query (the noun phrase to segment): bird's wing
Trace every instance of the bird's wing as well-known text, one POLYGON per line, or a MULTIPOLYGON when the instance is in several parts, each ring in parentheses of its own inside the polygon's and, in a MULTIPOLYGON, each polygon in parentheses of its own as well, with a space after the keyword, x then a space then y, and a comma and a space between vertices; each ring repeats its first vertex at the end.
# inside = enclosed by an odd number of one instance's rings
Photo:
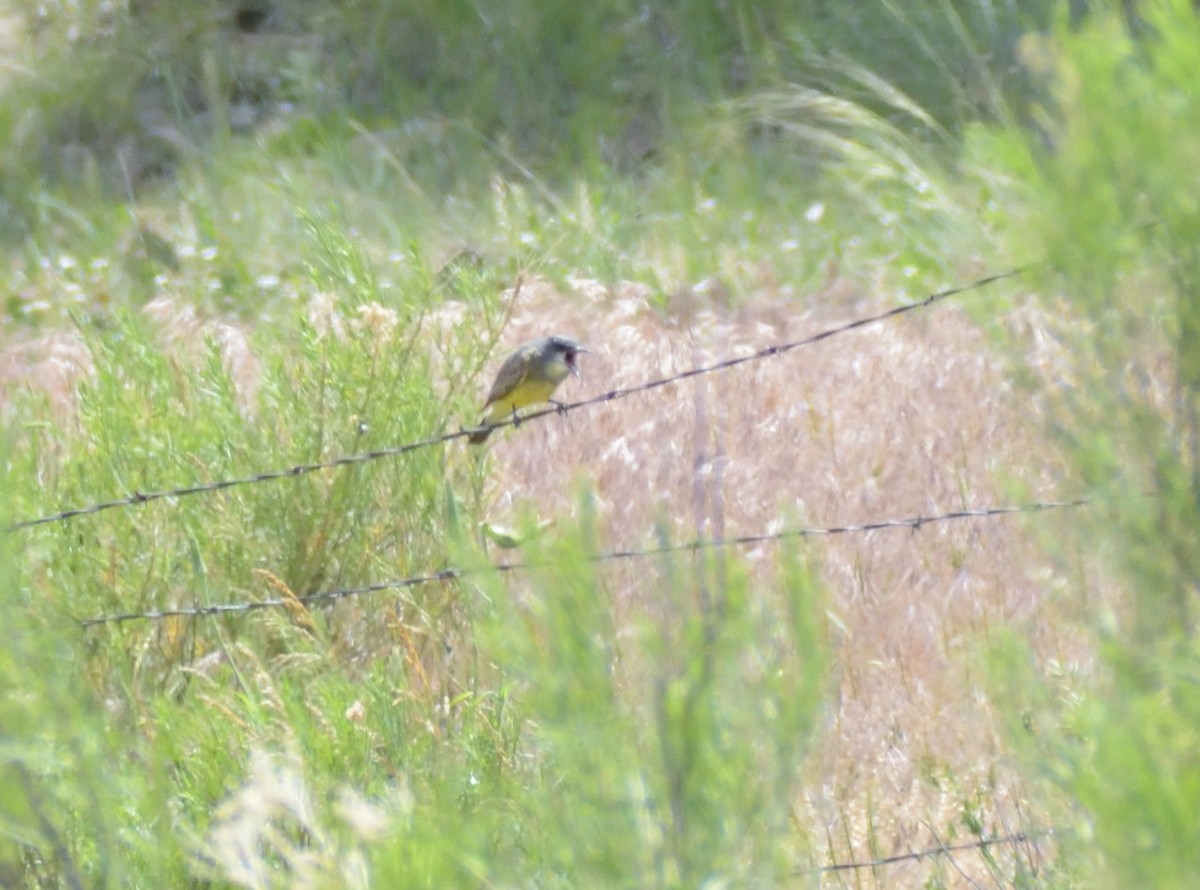
POLYGON ((509 356, 500 369, 490 391, 484 407, 501 400, 516 389, 524 380, 528 374, 529 360, 528 349, 520 349, 509 356))

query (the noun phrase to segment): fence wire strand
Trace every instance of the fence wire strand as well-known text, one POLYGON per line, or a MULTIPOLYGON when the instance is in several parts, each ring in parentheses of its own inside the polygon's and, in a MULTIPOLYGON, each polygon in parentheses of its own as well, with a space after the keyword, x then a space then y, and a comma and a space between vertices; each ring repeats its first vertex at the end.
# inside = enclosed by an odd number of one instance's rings
MULTIPOLYGON (((647 392, 702 375, 718 372, 783 354, 938 303, 950 297, 1021 275, 1028 267, 988 275, 970 283, 929 294, 925 299, 828 328, 810 336, 622 388, 617 388, 583 400, 556 405, 489 424, 492 429, 502 429, 647 392)), ((969 509, 835 526, 802 528, 633 549, 619 549, 589 555, 589 561, 598 563, 777 542, 784 540, 908 529, 915 533, 932 524, 1070 508, 1090 503, 1087 498, 969 509)), ((175 499, 290 478, 395 457, 467 436, 474 428, 461 429, 390 447, 241 476, 173 488, 146 491, 11 523, 4 531, 12 532, 165 499, 175 499)), ((92 616, 76 622, 82 629, 131 622, 241 614, 266 609, 316 605, 374 593, 456 581, 469 576, 540 568, 545 564, 513 562, 468 569, 448 567, 433 572, 357 586, 258 600, 92 616)), ((997 846, 1032 845, 1056 834, 1054 828, 1033 832, 1021 831, 862 861, 838 862, 793 872, 800 877, 888 867, 903 863, 997 846)))
MULTIPOLYGON (((646 392, 701 375, 727 370, 746 363, 763 360, 926 307, 956 295, 975 290, 1022 274, 1028 267, 1019 267, 1008 271, 988 275, 970 283, 936 292, 921 300, 835 326, 801 339, 764 348, 748 355, 731 358, 625 388, 617 388, 587 399, 558 405, 490 424, 493 430, 513 426, 646 392)), ((477 428, 463 428, 458 430, 395 446, 231 478, 167 489, 136 491, 129 495, 80 507, 66 509, 40 517, 15 521, 5 531, 11 532, 165 499, 176 499, 243 486, 308 475, 315 472, 349 466, 402 455, 421 449, 446 443, 468 435, 477 428)))
POLYGON ((929 849, 888 856, 870 860, 840 863, 834 863, 795 872, 796 876, 811 876, 848 871, 882 868, 906 862, 941 856, 948 856, 954 853, 975 850, 982 850, 994 846, 1019 846, 1027 844, 1035 844, 1058 833, 1055 829, 1048 829, 1036 832, 1021 831, 1009 834, 980 838, 974 841, 954 844, 943 844, 929 849))
MULTIPOLYGON (((781 540, 840 535, 907 528, 915 533, 928 525, 968 519, 988 518, 1021 513, 1034 513, 1080 506, 1090 503, 1087 498, 1073 500, 1032 502, 1028 504, 957 510, 935 515, 888 519, 864 523, 835 526, 802 528, 717 539, 696 539, 690 542, 639 549, 612 550, 591 555, 588 560, 598 563, 649 557, 674 553, 777 542, 781 540)), ((434 583, 445 583, 473 575, 510 572, 544 566, 534 563, 496 563, 485 567, 470 569, 448 567, 433 572, 359 586, 319 591, 291 597, 278 597, 262 600, 100 615, 78 620, 81 628, 143 620, 155 621, 171 618, 190 618, 243 613, 270 608, 320 604, 383 591, 404 589, 434 583)))

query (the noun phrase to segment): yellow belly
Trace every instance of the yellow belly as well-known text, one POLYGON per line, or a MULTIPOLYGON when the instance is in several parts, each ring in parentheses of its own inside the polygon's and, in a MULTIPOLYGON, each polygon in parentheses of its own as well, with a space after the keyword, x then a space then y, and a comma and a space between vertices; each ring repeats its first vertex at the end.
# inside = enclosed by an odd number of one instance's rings
POLYGON ((517 410, 533 404, 547 402, 560 381, 526 379, 501 399, 494 402, 489 406, 483 420, 490 423, 501 421, 509 418, 517 410))

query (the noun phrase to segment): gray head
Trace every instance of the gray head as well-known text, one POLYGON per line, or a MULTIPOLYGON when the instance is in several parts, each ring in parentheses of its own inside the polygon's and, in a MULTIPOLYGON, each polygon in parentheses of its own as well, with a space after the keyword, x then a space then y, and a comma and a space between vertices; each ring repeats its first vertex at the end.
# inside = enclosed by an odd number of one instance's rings
POLYGON ((560 354, 567 367, 576 377, 580 377, 577 360, 579 354, 589 352, 589 350, 576 340, 562 335, 554 335, 544 339, 547 352, 560 354))

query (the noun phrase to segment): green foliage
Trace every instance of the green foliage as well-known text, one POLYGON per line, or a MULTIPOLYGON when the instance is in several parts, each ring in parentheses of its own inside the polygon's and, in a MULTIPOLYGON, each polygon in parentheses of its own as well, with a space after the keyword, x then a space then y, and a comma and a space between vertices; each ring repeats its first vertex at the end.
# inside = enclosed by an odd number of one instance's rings
POLYGON ((1193 290, 1196 259, 1186 249, 1195 239, 1199 209, 1193 192, 1180 186, 1181 176, 1196 163, 1199 102, 1186 87, 1197 52, 1198 23, 1187 3, 1163 2, 1146 6, 1143 37, 1131 36, 1120 14, 1094 15, 1082 29, 1060 28, 1054 42, 1029 38, 1026 50, 1029 61, 1058 86, 1052 103, 1037 112, 1040 139, 1014 131, 987 141, 986 152, 1024 186, 1036 227, 1024 230, 1056 269, 1069 276, 1091 308, 1113 307, 1131 312, 1151 309, 1121 301, 1120 277, 1141 272, 1147 259, 1193 290))
POLYGON ((1198 481, 1200 375, 1196 369, 1195 334, 1200 328, 1200 200, 1183 187, 1200 156, 1200 103, 1190 88, 1192 66, 1200 63, 1200 25, 1189 3, 1171 1, 1146 8, 1144 36, 1132 37, 1118 13, 1094 17, 1081 29, 1062 28, 1057 54, 1045 60, 1061 87, 1055 105, 1044 114, 1046 143, 1011 132, 980 139, 976 147, 995 164, 1007 164, 1020 196, 1013 239, 1031 256, 1036 242, 1044 252, 1043 282, 1062 286, 1086 323, 1074 330, 1081 385, 1064 392, 1061 405, 1063 431, 1074 444, 1087 482, 1101 490, 1128 495, 1155 493, 1154 504, 1124 501, 1104 518, 1115 550, 1147 602, 1138 619, 1144 637, 1156 641, 1196 627, 1194 507, 1198 481), (1178 387, 1178 398, 1163 400, 1159 385, 1178 387))
MULTIPOLYGON (((55 619, 56 607, 45 607, 44 598, 60 598, 66 591, 41 591, 39 600, 31 600, 24 560, 16 558, 17 540, 9 535, 0 540, 0 588, 4 612, 13 618, 0 644, 0 860, 0 881, 7 887, 124 887, 141 882, 170 886, 187 880, 181 855, 183 839, 173 832, 165 813, 168 786, 158 758, 139 733, 127 734, 107 723, 106 706, 124 707, 97 697, 87 680, 87 654, 81 650, 78 630, 55 619)), ((6 500, 0 506, 6 526, 12 513, 6 500)), ((17 488, 7 476, 0 490, 6 493, 17 488)))
MULTIPOLYGON (((518 535, 531 578, 413 586, 385 601, 364 597, 306 608, 297 596, 445 566, 479 509, 460 453, 428 448, 402 457, 116 509, 23 531, 12 610, 21 623, 0 652, 0 680, 15 685, 31 665, 39 678, 10 697, 6 874, 28 883, 32 856, 68 884, 76 871, 95 887, 184 881, 188 875, 277 886, 361 884, 369 861, 374 880, 441 886, 482 879, 567 886, 600 879, 624 885, 691 884, 709 874, 779 881, 804 845, 788 819, 794 781, 823 696, 826 664, 817 590, 808 567, 789 559, 777 581, 754 585, 734 560, 663 562, 657 586, 670 609, 619 636, 589 526, 546 539, 535 529, 518 535), (283 607, 228 615, 142 620, 81 630, 75 621, 100 614, 278 598, 283 607)), ((444 351, 443 373, 473 368, 475 342, 424 326, 432 285, 390 300, 381 290, 379 269, 337 225, 310 217, 308 259, 314 297, 301 317, 252 335, 256 374, 234 371, 239 340, 229 327, 185 328, 193 348, 167 350, 144 319, 117 312, 105 326, 81 329, 96 371, 80 386, 73 424, 31 422, 50 410, 29 399, 6 466, 14 511, 25 518, 130 493, 231 478, 421 438, 439 429, 464 380, 455 375, 435 388, 432 349, 444 351)), ((463 274, 453 284, 487 311, 489 286, 463 274)))
MULTIPOLYGON (((81 376, 70 416, 17 392, 0 508, 26 518, 124 495, 249 475, 426 438, 470 414, 478 372, 504 320, 496 295, 522 275, 640 280, 664 297, 711 277, 739 293, 799 293, 845 266, 867 279, 885 262, 903 279, 941 278, 973 231, 945 172, 958 120, 1002 111, 1016 30, 1045 8, 944 0, 909 4, 540 2, 143 2, 16 3, 28 28, 0 87, 0 236, 7 238, 6 312, 30 333, 66 324, 95 371, 81 376), (459 323, 436 315, 448 299, 466 308, 459 323)), ((564 886, 782 885, 811 843, 791 820, 797 777, 825 695, 828 656, 815 570, 794 553, 765 581, 730 556, 666 556, 645 574, 645 601, 619 601, 590 555, 599 545, 591 516, 511 536, 532 569, 307 606, 296 597, 482 559, 461 542, 482 520, 478 469, 453 449, 428 451, 109 511, 0 538, 13 551, 0 569, 12 629, 0 646, 4 759, 0 775, 0 884, 18 886, 564 886), (79 628, 92 615, 279 599, 279 608, 79 628)))
MULTIPOLYGON (((280 330, 263 331, 261 382, 244 373, 235 383, 226 363, 240 360, 238 333, 225 327, 201 335, 193 365, 169 359, 142 324, 129 319, 94 339, 95 378, 80 387, 80 423, 90 446, 85 450, 71 447, 71 433, 53 426, 34 428, 13 456, 20 469, 46 479, 42 491, 23 489, 16 495, 19 508, 29 516, 51 506, 102 500, 115 494, 183 486, 324 459, 430 435, 445 419, 442 400, 433 390, 428 355, 414 344, 423 323, 417 306, 390 308, 369 299, 370 283, 360 281, 358 299, 329 297, 322 316, 280 337, 280 330), (58 465, 47 462, 47 454, 68 454, 58 465)), ((395 466, 379 461, 335 474, 311 473, 280 485, 243 486, 215 498, 153 503, 140 510, 114 514, 83 531, 60 526, 38 540, 36 567, 94 561, 89 570, 120 577, 116 587, 96 586, 75 608, 103 609, 116 603, 162 604, 183 594, 188 600, 203 599, 203 590, 246 589, 252 568, 268 568, 293 590, 304 592, 339 578, 360 577, 374 565, 400 558, 402 565, 423 563, 439 549, 431 542, 441 461, 429 450, 395 466), (203 558, 196 558, 197 541, 204 541, 203 558), (93 546, 79 547, 82 534, 93 546)))
MULTIPOLYGON (((1115 3, 1074 28, 1063 22, 1052 42, 1030 42, 1026 54, 1058 85, 1053 101, 1040 115, 1041 133, 979 134, 973 144, 982 165, 1008 173, 1013 241, 1028 255, 1039 248, 1046 261, 1039 282, 1065 295, 1054 329, 1074 350, 1050 412, 1097 503, 1084 521, 1084 558, 1121 574, 1131 601, 1124 607, 1100 610, 1104 681, 1063 707, 1051 700, 1030 708, 1048 713, 1033 747, 1043 769, 1084 808, 1099 882, 1112 886, 1183 887, 1195 881, 1197 841, 1196 675, 1200 528, 1200 380, 1195 338, 1200 327, 1200 197, 1189 186, 1200 158, 1200 98, 1194 88, 1194 73, 1200 65, 1200 22, 1190 2, 1174 0, 1140 6, 1141 28, 1133 32, 1115 3)), ((1033 685, 1018 671, 1013 691, 1033 685)))
POLYGON ((1136 659, 1122 643, 1110 654, 1116 670, 1113 694, 1100 700, 1088 698, 1069 719, 1082 742, 1059 762, 1068 770, 1068 783, 1092 817, 1096 840, 1105 855, 1105 869, 1113 886, 1141 885, 1166 888, 1190 886, 1200 864, 1200 838, 1195 819, 1195 803, 1200 797, 1200 693, 1196 681, 1196 668, 1200 661, 1200 651, 1192 640, 1180 653, 1150 660, 1136 659))
MULTIPOLYGON (((1061 3, 1050 0, 1001 4, 955 0, 880 0, 874 3, 812 3, 809 27, 787 32, 800 58, 816 65, 818 78, 827 65, 828 47, 836 47, 834 56, 870 70, 893 89, 907 95, 933 115, 943 127, 954 127, 966 122, 1007 117, 1035 91, 1027 70, 1018 63, 1017 46, 1023 34, 1044 29, 1061 3)), ((874 101, 870 93, 846 84, 845 98, 874 101)), ((836 82, 837 66, 824 75, 836 82)))
MULTIPOLYGON (((568 9, 534 0, 513 0, 484 17, 469 3, 406 4, 402 15, 386 0, 339 5, 296 0, 260 4, 266 17, 248 15, 256 4, 180 3, 62 5, 25 18, 38 23, 24 49, 33 79, 16 74, 2 88, 0 127, 11 131, 0 192, 8 232, 26 267, 7 302, 9 314, 41 323, 70 308, 103 315, 111 304, 142 303, 167 281, 199 303, 257 318, 291 296, 307 272, 295 246, 307 244, 302 218, 333 216, 376 261, 395 258, 383 287, 423 272, 432 286, 448 256, 469 255, 492 284, 510 285, 520 269, 560 278, 583 270, 604 280, 649 279, 665 294, 713 277, 737 293, 765 281, 820 282, 834 269, 885 258, 917 289, 946 275, 946 257, 975 227, 953 196, 945 169, 955 115, 917 87, 907 92, 875 73, 885 55, 846 51, 849 44, 897 46, 897 33, 931 41, 902 68, 930 81, 962 78, 928 61, 960 39, 1011 43, 1021 17, 988 17, 989 4, 941 2, 860 15, 831 4, 666 4, 650 10, 618 0, 568 9)), ((977 46, 981 78, 1001 56, 977 46)))
POLYGON ((724 129, 724 151, 736 153, 738 142, 766 132, 779 134, 778 145, 758 148, 777 167, 821 175, 829 203, 865 222, 865 230, 880 233, 869 249, 893 251, 892 258, 909 276, 940 272, 946 255, 945 244, 963 227, 965 216, 948 186, 946 174, 929 139, 914 138, 913 131, 935 136, 943 146, 949 142, 948 135, 926 109, 865 68, 839 63, 828 66, 837 71, 843 84, 852 83, 860 95, 857 101, 839 97, 836 93, 794 84, 756 92, 732 104, 724 129), (739 138, 728 139, 730 130, 739 138))
POLYGON ((736 560, 720 555, 663 558, 653 577, 654 600, 645 616, 618 620, 619 606, 590 555, 597 548, 586 506, 579 534, 545 537, 530 523, 522 558, 533 566, 527 588, 484 577, 487 603, 477 618, 481 654, 503 695, 526 716, 529 728, 516 755, 534 764, 512 804, 515 836, 504 836, 499 871, 506 883, 546 886, 693 886, 709 881, 774 885, 790 874, 803 840, 794 836, 789 816, 797 771, 824 697, 827 656, 819 615, 820 593, 809 567, 795 555, 786 558, 779 576, 768 584, 753 584, 736 560))
POLYGON ((1034 676, 1025 645, 1013 642, 998 649, 997 670, 1005 679, 1002 693, 1014 718, 1010 733, 1025 757, 1031 774, 1060 788, 1075 805, 1074 813, 1064 808, 1058 820, 1062 859, 1090 878, 1084 886, 1182 888, 1192 885, 1198 865, 1195 803, 1200 793, 1200 759, 1197 755, 1197 728, 1200 724, 1200 691, 1195 680, 1200 653, 1191 639, 1175 651, 1148 656, 1134 651, 1125 639, 1110 635, 1102 641, 1108 677, 1101 687, 1082 694, 1068 687, 1047 687, 1045 679, 1034 676))
POLYGON ((41 229, 45 188, 71 195, 144 194, 193 164, 221 154, 238 133, 258 133, 271 145, 303 152, 348 125, 382 136, 392 157, 421 187, 438 192, 454 187, 470 168, 479 146, 558 179, 563 171, 640 168, 700 140, 714 102, 802 85, 886 114, 890 105, 846 69, 864 69, 925 109, 940 128, 1004 112, 1007 100, 1025 95, 1013 51, 1018 35, 1045 20, 1051 0, 1017 6, 962 0, 853 4, 763 2, 638 4, 622 0, 566 5, 534 0, 508 0, 485 10, 464 1, 406 4, 376 0, 334 5, 313 0, 86 3, 17 4, 18 18, 29 29, 0 106, 0 129, 10 147, 2 160, 6 234, 16 238, 41 229))

